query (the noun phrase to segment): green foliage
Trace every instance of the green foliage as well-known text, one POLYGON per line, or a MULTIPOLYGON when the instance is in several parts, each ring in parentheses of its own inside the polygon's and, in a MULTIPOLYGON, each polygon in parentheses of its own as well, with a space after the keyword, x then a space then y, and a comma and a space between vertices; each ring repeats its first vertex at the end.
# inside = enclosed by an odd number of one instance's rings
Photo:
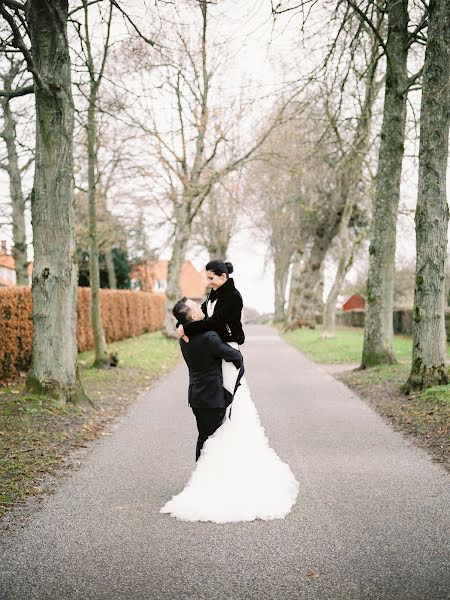
POLYGON ((428 401, 431 400, 444 405, 450 405, 450 385, 443 385, 429 388, 420 393, 420 399, 428 401))
POLYGON ((119 289, 130 289, 131 285, 130 278, 131 266, 127 251, 121 248, 113 248, 112 252, 114 265, 115 275, 116 273, 117 287, 119 289))
MULTIPOLYGON (((112 253, 115 273, 116 277, 117 289, 130 289, 131 285, 130 279, 131 265, 127 251, 121 248, 113 248, 112 253)), ((90 283, 89 274, 89 252, 78 249, 77 251, 79 274, 79 287, 89 287, 90 283)), ((109 280, 105 257, 102 253, 99 257, 100 277, 100 288, 109 288, 109 280)))

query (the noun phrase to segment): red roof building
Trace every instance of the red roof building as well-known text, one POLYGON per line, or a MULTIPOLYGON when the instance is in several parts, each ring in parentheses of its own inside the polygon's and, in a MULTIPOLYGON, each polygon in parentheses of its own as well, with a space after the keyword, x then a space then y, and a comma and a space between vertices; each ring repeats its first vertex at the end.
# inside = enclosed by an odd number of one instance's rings
MULTIPOLYGON (((136 265, 132 270, 131 275, 131 281, 132 289, 138 289, 143 291, 165 293, 167 286, 168 260, 158 260, 160 261, 147 262, 136 265)), ((192 299, 199 300, 204 297, 207 285, 206 275, 204 269, 200 272, 196 270, 190 261, 185 261, 183 265, 180 277, 180 286, 182 295, 192 299)))
MULTIPOLYGON (((14 287, 16 283, 15 261, 13 256, 8 253, 6 242, 7 241, 3 240, 0 243, 0 288, 7 288, 14 287)), ((28 273, 29 285, 31 285, 32 263, 29 263, 28 268, 28 273)))
POLYGON ((342 309, 345 311, 359 309, 365 310, 365 301, 363 297, 357 294, 354 294, 343 304, 342 309))

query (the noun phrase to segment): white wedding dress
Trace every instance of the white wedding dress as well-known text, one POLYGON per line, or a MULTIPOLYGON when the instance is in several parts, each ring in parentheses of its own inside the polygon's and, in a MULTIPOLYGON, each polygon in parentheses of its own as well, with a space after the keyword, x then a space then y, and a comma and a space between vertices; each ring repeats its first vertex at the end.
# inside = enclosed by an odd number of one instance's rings
MULTIPOLYGON (((191 521, 211 521, 217 523, 224 523, 244 521, 282 519, 289 513, 298 496, 299 485, 288 465, 282 461, 270 446, 252 398, 244 376, 232 403, 231 419, 228 418, 229 408, 222 424, 204 444, 195 468, 185 488, 162 507, 160 513, 169 513, 180 520, 191 521)), ((223 375, 224 387, 233 392, 238 371, 233 364, 223 361, 223 375)), ((230 343, 234 347, 239 347, 234 343, 230 343)))

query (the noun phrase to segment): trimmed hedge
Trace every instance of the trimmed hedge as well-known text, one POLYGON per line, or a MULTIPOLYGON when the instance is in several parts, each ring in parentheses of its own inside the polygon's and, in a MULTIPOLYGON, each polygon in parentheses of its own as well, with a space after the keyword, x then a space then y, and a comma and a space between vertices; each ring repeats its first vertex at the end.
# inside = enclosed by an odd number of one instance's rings
MULTIPOLYGON (((32 355, 32 302, 31 289, 26 286, 0 290, 0 379, 10 378, 30 367, 32 355)), ((101 289, 100 298, 103 325, 107 342, 133 337, 149 331, 154 331, 162 328, 164 321, 164 305, 165 299, 163 295, 137 291, 101 289)), ((77 343, 80 352, 94 347, 90 310, 90 288, 78 288, 77 317, 77 343)))

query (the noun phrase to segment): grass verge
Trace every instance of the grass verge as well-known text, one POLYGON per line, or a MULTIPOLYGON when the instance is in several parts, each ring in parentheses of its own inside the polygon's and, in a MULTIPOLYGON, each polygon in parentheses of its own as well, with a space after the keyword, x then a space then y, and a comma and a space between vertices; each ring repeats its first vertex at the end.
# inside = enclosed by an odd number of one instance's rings
POLYGON ((351 388, 380 414, 387 419, 395 429, 411 435, 415 444, 428 450, 435 461, 440 462, 450 471, 450 385, 434 387, 406 397, 400 390, 401 385, 407 380, 411 366, 412 339, 405 336, 394 336, 394 350, 399 363, 394 365, 376 367, 358 372, 353 367, 360 363, 363 340, 363 330, 347 328, 338 328, 334 339, 321 339, 321 330, 298 330, 282 333, 285 340, 316 362, 324 365, 327 370, 351 388))
MULTIPOLYGON (((325 364, 360 363, 362 354, 363 342, 363 329, 342 327, 336 329, 336 334, 335 338, 321 339, 321 328, 313 329, 298 329, 293 331, 281 332, 285 340, 292 345, 297 348, 314 361, 320 363, 325 364)), ((393 344, 395 357, 401 362, 411 360, 412 350, 412 337, 400 335, 395 335, 393 344)), ((448 347, 446 356, 450 358, 450 347, 448 347)))
POLYGON ((129 405, 133 403, 138 393, 151 386, 163 374, 173 367, 179 360, 179 349, 177 341, 166 339, 160 331, 109 344, 107 350, 119 353, 119 366, 102 370, 91 368, 95 354, 91 351, 79 354, 80 376, 86 392, 96 402, 97 410, 69 405, 61 405, 56 401, 44 396, 23 395, 23 381, 16 381, 0 387, 0 517, 16 506, 24 503, 25 499, 31 495, 39 495, 44 491, 42 485, 48 474, 56 474, 74 449, 86 446, 87 442, 102 435, 105 426, 117 416, 125 412, 129 405))

